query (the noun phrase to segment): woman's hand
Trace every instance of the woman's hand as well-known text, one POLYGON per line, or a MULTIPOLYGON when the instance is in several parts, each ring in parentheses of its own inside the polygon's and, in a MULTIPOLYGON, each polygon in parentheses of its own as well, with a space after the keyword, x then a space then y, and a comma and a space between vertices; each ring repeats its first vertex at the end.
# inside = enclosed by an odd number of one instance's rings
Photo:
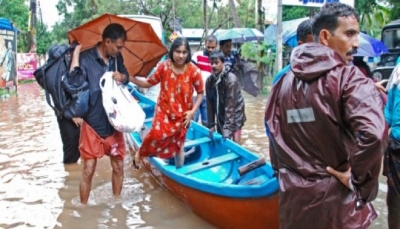
POLYGON ((183 124, 186 127, 188 127, 190 123, 190 121, 193 119, 195 112, 196 111, 190 110, 185 112, 185 116, 183 124))

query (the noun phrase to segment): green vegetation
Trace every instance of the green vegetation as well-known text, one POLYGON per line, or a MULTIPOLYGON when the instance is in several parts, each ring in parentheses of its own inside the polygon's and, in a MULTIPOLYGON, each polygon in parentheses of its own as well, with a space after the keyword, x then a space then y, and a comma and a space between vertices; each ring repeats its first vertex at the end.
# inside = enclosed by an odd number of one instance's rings
MULTIPOLYGON (((257 28, 262 21, 256 21, 256 0, 240 0, 235 8, 230 4, 222 6, 220 0, 191 0, 189 5, 186 1, 165 0, 57 0, 57 10, 64 20, 56 24, 51 31, 37 19, 37 54, 45 54, 51 44, 67 42, 66 32, 86 22, 107 12, 114 14, 142 14, 160 17, 168 37, 173 30, 169 23, 175 19, 182 19, 182 28, 199 28, 224 29, 234 27, 233 23, 245 27, 257 28)), ((360 15, 360 29, 379 39, 381 28, 393 19, 400 18, 400 0, 355 0, 356 8, 360 15)), ((244 44, 241 48, 242 56, 256 63, 261 75, 266 75, 258 80, 264 90, 275 73, 274 65, 275 53, 272 47, 261 43, 256 45, 252 44, 244 44)), ((19 36, 19 51, 24 52, 28 50, 29 39, 28 26, 29 9, 24 0, 16 0, 8 1, 2 0, 0 4, 0 17, 8 17, 14 22, 21 32, 19 36)), ((317 12, 319 8, 313 8, 294 6, 283 6, 283 21, 309 16, 313 11, 317 12)), ((257 0, 258 4, 262 1, 257 0)))
MULTIPOLYGON (((25 0, 10 0, 6 1, 0 1, 0 17, 8 18, 13 22, 20 32, 18 35, 18 52, 28 52, 29 50, 30 44, 32 37, 28 31, 29 8, 25 0)), ((45 54, 50 46, 54 41, 52 34, 48 31, 47 26, 37 22, 36 28, 37 34, 37 54, 45 54)), ((38 22, 41 20, 37 20, 38 22)))
POLYGON ((262 89, 262 93, 269 93, 270 87, 272 83, 273 78, 277 72, 275 65, 275 60, 276 56, 275 47, 267 44, 263 42, 257 44, 253 43, 246 43, 240 46, 240 51, 241 55, 244 60, 249 61, 255 63, 260 74, 259 75, 257 80, 258 86, 262 89))
MULTIPOLYGON (((38 17, 37 23, 37 50, 38 54, 45 54, 52 43, 59 43, 67 41, 66 32, 106 12, 116 14, 133 14, 137 13, 161 17, 167 38, 173 30, 169 22, 175 18, 182 18, 182 27, 187 28, 204 28, 204 20, 208 23, 207 28, 213 28, 217 29, 234 27, 232 23, 235 11, 238 15, 239 23, 242 27, 258 27, 256 20, 256 2, 253 0, 240 0, 234 11, 229 5, 221 6, 221 0, 205 1, 207 0, 192 0, 190 5, 184 1, 168 0, 117 0, 113 1, 107 0, 58 0, 57 8, 58 13, 64 17, 63 21, 57 23, 50 32, 46 25, 41 24, 38 17), (203 13, 203 5, 208 2, 205 15, 203 13)), ((391 20, 400 18, 400 0, 356 0, 356 8, 360 14, 360 23, 361 29, 376 37, 379 37, 381 28, 391 20)), ((0 17, 5 17, 9 18, 14 22, 21 32, 19 36, 19 51, 24 52, 28 50, 29 37, 28 28, 29 6, 25 4, 25 0, 14 0, 10 1, 0 1, 0 17)), ((283 6, 283 21, 309 16, 311 11, 309 7, 289 6, 283 6)), ((313 11, 319 11, 315 7, 313 11)))

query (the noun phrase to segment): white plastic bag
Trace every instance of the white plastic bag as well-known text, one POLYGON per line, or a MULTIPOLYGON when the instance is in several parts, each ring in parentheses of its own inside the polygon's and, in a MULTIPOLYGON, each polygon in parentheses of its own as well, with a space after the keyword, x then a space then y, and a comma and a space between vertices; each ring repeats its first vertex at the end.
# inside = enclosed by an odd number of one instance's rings
POLYGON ((102 91, 102 97, 103 105, 107 115, 109 121, 116 130, 122 132, 136 132, 140 130, 144 123, 145 118, 145 114, 138 103, 133 97, 128 90, 123 84, 118 84, 112 77, 113 72, 107 72, 100 78, 100 87, 102 91))

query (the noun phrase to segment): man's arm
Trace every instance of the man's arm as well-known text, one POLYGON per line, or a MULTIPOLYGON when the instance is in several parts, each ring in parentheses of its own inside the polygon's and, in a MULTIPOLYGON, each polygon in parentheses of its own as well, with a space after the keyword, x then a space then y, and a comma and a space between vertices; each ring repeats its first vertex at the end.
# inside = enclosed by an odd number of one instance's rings
POLYGON ((206 81, 206 88, 205 86, 206 94, 206 98, 207 116, 207 126, 208 128, 212 128, 215 127, 215 110, 219 108, 215 108, 214 105, 213 100, 217 98, 212 98, 211 94, 211 90, 210 90, 212 86, 208 78, 206 81))
POLYGON ((354 186, 359 200, 363 202, 369 202, 376 198, 378 185, 378 180, 381 168, 383 152, 386 147, 387 141, 387 128, 382 110, 383 106, 381 98, 372 81, 364 77, 360 72, 355 70, 355 67, 349 67, 344 74, 342 86, 342 97, 344 113, 344 124, 353 134, 355 141, 355 146, 349 154, 349 159, 351 170, 351 182, 354 186))
POLYGON ((241 90, 240 87, 237 77, 231 73, 227 73, 233 75, 227 77, 229 78, 228 82, 225 89, 226 98, 225 109, 225 120, 223 128, 223 136, 227 138, 231 137, 233 135, 235 123, 235 111, 237 99, 236 96, 238 92, 238 90, 241 90), (230 77, 235 77, 231 79, 230 77))

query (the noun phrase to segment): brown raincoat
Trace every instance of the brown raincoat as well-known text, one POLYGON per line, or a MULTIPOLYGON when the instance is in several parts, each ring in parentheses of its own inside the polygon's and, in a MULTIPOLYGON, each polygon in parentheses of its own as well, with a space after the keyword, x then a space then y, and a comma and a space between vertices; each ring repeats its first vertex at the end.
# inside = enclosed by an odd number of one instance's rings
POLYGON ((226 138, 232 137, 235 131, 241 130, 246 120, 244 99, 241 93, 240 84, 236 75, 230 72, 225 72, 226 68, 225 67, 224 72, 217 77, 213 74, 206 80, 206 95, 207 107, 208 123, 207 128, 216 127, 219 134, 220 133, 226 138))
POLYGON ((280 188, 280 228, 295 229, 299 228, 310 229, 344 229, 367 228, 377 216, 370 202, 376 198, 383 151, 386 145, 387 135, 387 129, 383 113, 383 104, 373 82, 367 78, 354 66, 346 66, 342 59, 334 50, 316 43, 308 43, 294 49, 291 59, 291 69, 272 89, 266 109, 267 132, 270 138, 271 152, 271 160, 274 168, 278 173, 280 188), (327 165, 343 172, 351 166, 352 177, 351 181, 356 191, 351 191, 336 178, 328 174, 326 170, 327 165))

